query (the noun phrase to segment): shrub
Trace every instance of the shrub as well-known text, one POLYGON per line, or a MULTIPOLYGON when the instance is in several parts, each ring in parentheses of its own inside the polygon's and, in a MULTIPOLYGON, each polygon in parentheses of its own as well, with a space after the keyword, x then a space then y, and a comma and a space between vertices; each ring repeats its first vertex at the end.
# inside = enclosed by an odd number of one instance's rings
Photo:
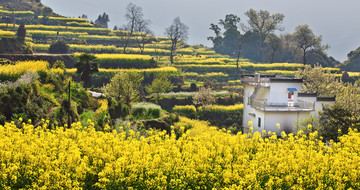
POLYGON ((17 31, 17 36, 20 37, 25 38, 26 36, 26 31, 24 23, 22 23, 19 27, 17 31))
POLYGON ((52 53, 65 54, 70 52, 70 46, 63 41, 56 41, 55 43, 51 44, 49 49, 49 53, 52 53))
POLYGON ((135 118, 140 119, 152 119, 159 118, 161 115, 161 107, 158 105, 146 102, 139 102, 141 103, 134 104, 132 107, 132 114, 135 118))
POLYGON ((191 83, 190 87, 190 91, 195 92, 197 91, 197 87, 196 83, 191 83))

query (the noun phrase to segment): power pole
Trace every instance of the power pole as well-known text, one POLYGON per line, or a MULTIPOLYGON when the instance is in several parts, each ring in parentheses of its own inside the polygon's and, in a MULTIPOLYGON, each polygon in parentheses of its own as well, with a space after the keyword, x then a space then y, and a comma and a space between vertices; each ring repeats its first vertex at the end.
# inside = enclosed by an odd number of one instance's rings
POLYGON ((71 128, 71 123, 70 116, 71 118, 70 114, 71 102, 71 92, 70 94, 71 81, 69 81, 68 94, 68 128, 71 128))

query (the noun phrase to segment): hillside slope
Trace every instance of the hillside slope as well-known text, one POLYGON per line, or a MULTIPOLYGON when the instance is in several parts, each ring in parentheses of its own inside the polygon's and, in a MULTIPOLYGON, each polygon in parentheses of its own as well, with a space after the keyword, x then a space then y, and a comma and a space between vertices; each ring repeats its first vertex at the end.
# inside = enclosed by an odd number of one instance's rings
POLYGON ((0 3, 3 8, 10 11, 32 11, 36 14, 41 16, 44 11, 49 15, 47 16, 55 16, 58 14, 54 13, 53 13, 52 9, 42 4, 40 0, 0 0, 0 3))

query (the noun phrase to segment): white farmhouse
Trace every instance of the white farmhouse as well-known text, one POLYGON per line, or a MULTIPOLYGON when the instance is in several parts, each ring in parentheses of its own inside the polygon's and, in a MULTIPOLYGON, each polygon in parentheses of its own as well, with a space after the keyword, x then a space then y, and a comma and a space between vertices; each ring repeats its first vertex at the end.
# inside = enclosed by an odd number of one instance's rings
POLYGON ((295 79, 282 77, 278 77, 273 75, 264 75, 257 74, 253 75, 243 75, 241 81, 244 86, 244 100, 243 123, 244 131, 245 133, 249 132, 249 121, 252 121, 253 125, 253 132, 257 131, 262 132, 263 130, 275 132, 279 132, 284 131, 288 133, 292 132, 297 120, 303 119, 311 114, 315 114, 325 106, 334 104, 335 98, 325 98, 317 97, 316 94, 310 94, 300 93, 302 86, 302 79, 295 79), (279 130, 277 124, 281 125, 279 130))

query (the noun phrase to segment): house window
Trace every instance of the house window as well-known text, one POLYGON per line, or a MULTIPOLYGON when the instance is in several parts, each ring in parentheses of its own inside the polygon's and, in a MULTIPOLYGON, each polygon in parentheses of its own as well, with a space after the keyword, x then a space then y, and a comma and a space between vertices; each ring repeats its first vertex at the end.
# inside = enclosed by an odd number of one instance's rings
POLYGON ((261 118, 259 116, 258 121, 258 126, 260 129, 261 125, 261 118))

